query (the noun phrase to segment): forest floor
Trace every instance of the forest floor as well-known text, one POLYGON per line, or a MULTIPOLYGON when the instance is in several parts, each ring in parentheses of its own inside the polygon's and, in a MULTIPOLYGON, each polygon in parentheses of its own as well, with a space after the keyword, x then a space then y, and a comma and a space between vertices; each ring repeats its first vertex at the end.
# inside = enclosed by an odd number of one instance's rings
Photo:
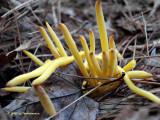
MULTIPOLYGON (((70 52, 59 27, 58 28, 58 23, 64 23, 72 34, 73 39, 74 39, 79 50, 83 50, 81 43, 78 37, 78 33, 84 36, 89 44, 89 30, 91 27, 95 35, 96 45, 96 53, 99 53, 101 50, 99 34, 96 20, 95 9, 95 4, 96 0, 40 0, 42 1, 34 0, 29 0, 25 2, 22 0, 8 0, 0 2, 0 76, 0 88, 4 88, 7 82, 18 75, 29 72, 38 67, 35 63, 31 62, 31 60, 23 54, 21 50, 24 49, 28 50, 34 54, 43 61, 54 58, 49 50, 41 41, 45 42, 39 31, 38 26, 46 28, 45 23, 47 21, 59 37, 69 56, 70 52)), ((160 20, 160 1, 158 0, 116 0, 110 1, 101 0, 101 4, 102 6, 107 28, 108 36, 115 35, 115 42, 117 48, 125 59, 123 63, 119 61, 119 65, 123 67, 126 64, 133 59, 135 59, 138 65, 133 70, 143 70, 153 74, 153 80, 133 80, 136 86, 151 92, 160 97, 160 20)), ((99 104, 99 111, 97 117, 98 120, 127 120, 127 118, 134 120, 160 120, 160 115, 159 106, 143 97, 135 95, 127 86, 123 81, 116 89, 96 99, 99 104)), ((0 92, 0 102, 2 109, 12 101, 18 97, 19 93, 12 93, 1 91, 0 92)))

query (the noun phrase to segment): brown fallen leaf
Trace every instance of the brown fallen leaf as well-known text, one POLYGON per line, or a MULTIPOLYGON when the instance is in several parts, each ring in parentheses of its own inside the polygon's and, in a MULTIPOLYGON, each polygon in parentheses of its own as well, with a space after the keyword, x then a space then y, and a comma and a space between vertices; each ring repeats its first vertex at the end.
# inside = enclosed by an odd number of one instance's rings
MULTIPOLYGON (((55 107, 56 111, 57 112, 64 108, 66 106, 74 101, 79 98, 82 94, 80 91, 82 82, 82 79, 76 77, 65 75, 66 74, 78 75, 79 72, 76 70, 78 70, 77 65, 74 63, 64 67, 58 68, 52 75, 42 86, 47 93, 55 107)), ((3 109, 10 113, 9 118, 15 120, 22 120, 20 119, 27 120, 33 119, 37 120, 41 120, 45 118, 49 117, 40 103, 38 98, 33 88, 31 88, 25 93, 21 95, 7 106, 3 109), (11 115, 11 114, 15 112, 17 114, 11 115), (27 115, 27 113, 33 114, 31 115, 27 115)), ((70 120, 68 119, 77 120, 95 120, 98 112, 98 103, 91 99, 92 98, 84 97, 76 103, 72 105, 65 110, 63 111, 55 117, 55 120, 70 120)))
POLYGON ((16 51, 13 51, 7 54, 6 52, 2 52, 0 55, 0 66, 2 66, 9 63, 10 62, 14 59, 17 53, 16 51))
POLYGON ((26 42, 25 40, 21 45, 14 50, 9 52, 8 53, 4 51, 5 52, 0 53, 0 66, 2 66, 9 63, 10 62, 16 57, 17 53, 18 52, 22 50, 27 49, 31 46, 31 41, 26 42))
POLYGON ((31 45, 32 42, 30 41, 24 41, 21 45, 14 50, 14 51, 18 51, 16 52, 23 50, 24 49, 28 49, 31 45))

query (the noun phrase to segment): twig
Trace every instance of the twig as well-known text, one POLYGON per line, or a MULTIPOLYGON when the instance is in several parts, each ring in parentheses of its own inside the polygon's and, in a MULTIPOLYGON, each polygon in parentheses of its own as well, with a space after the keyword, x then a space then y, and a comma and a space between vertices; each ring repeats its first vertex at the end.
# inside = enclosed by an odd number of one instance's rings
POLYGON ((58 21, 56 16, 55 7, 52 7, 52 12, 53 20, 56 28, 58 25, 58 21))
MULTIPOLYGON (((157 28, 155 28, 151 34, 148 39, 148 43, 150 41, 155 32, 156 32, 157 28)), ((144 48, 140 51, 143 52, 144 50, 147 46, 147 44, 149 48, 149 44, 147 43, 145 43, 144 48)))
POLYGON ((134 50, 133 55, 133 59, 135 59, 136 48, 137 44, 137 37, 134 42, 134 50))
MULTIPOLYGON (((146 56, 142 53, 138 51, 135 52, 138 54, 143 56, 137 57, 134 58, 137 59, 141 58, 141 60, 136 64, 139 64, 142 60, 142 58, 146 58, 159 57, 160 55, 148 56, 146 56)), ((160 62, 158 62, 158 61, 154 59, 149 59, 151 60, 159 64, 160 64, 160 62)), ((125 58, 128 59, 134 59, 132 58, 125 58)), ((129 48, 129 50, 133 51, 133 50, 129 48)))
MULTIPOLYGON (((123 56, 129 44, 138 37, 139 34, 137 34, 132 38, 131 38, 123 50, 122 55, 123 58, 123 56)), ((122 62, 122 58, 121 57, 121 59, 120 62, 120 67, 122 62)))
MULTIPOLYGON (((8 23, 1 29, 3 30, 0 30, 0 34, 1 34, 8 31, 9 30, 10 30, 16 27, 15 25, 14 27, 15 23, 14 23, 17 19, 17 21, 31 12, 31 10, 27 9, 29 10, 24 11, 26 10, 24 10, 16 15, 17 16, 13 21, 14 16, 10 18, 9 18, 4 22, 8 23), (9 27, 9 28, 6 27, 10 26, 9 27), (11 24, 12 24, 12 25, 11 26, 11 24)), ((38 6, 36 5, 32 7, 32 11, 33 10, 37 9, 38 6)))
POLYGON ((147 47, 146 45, 147 49, 147 56, 149 56, 148 43, 147 30, 146 25, 146 21, 142 12, 142 18, 144 25, 144 30, 146 39, 146 43, 147 47))
MULTIPOLYGON (((145 47, 145 45, 138 45, 134 46, 130 45, 131 46, 127 46, 129 47, 127 48, 134 49, 135 46, 135 49, 141 49, 145 47)), ((152 43, 147 45, 149 46, 147 47, 152 47, 154 44, 154 47, 157 47, 155 48, 160 47, 160 43, 155 43, 157 44, 152 43)))
MULTIPOLYGON (((38 49, 40 45, 40 43, 39 43, 36 48, 34 53, 35 57, 37 55, 35 55, 38 50, 38 49)), ((28 72, 29 72, 32 64, 32 59, 29 65, 28 72)))
POLYGON ((29 9, 37 20, 40 24, 42 26, 44 25, 42 23, 34 12, 30 6, 29 5, 29 9))
POLYGON ((43 21, 44 23, 45 21, 45 20, 47 16, 47 15, 52 9, 52 7, 60 0, 58 0, 54 1, 54 2, 51 6, 50 8, 49 6, 49 8, 45 14, 43 21))
MULTIPOLYGON (((145 56, 135 57, 135 59, 139 59, 142 58, 140 59, 145 58, 149 58, 160 57, 160 55, 156 55, 154 56, 145 56)), ((157 60, 152 59, 153 61, 159 64, 160 64, 160 62, 156 61, 157 60)), ((133 59, 131 58, 125 58, 128 59, 133 59)))
MULTIPOLYGON (((58 74, 62 74, 68 76, 80 78, 85 79, 92 79, 95 80, 93 79, 97 80, 97 78, 87 77, 75 75, 70 74, 66 74, 61 72, 61 73, 58 74)), ((98 80, 116 80, 113 78, 98 78, 98 80)))
POLYGON ((10 0, 14 5, 19 6, 21 4, 23 4, 17 0, 10 0))
MULTIPOLYGON (((134 42, 134 47, 133 56, 133 60, 135 60, 136 47, 137 41, 137 37, 134 42)), ((131 69, 134 70, 134 68, 131 69)))
POLYGON ((0 17, 3 18, 4 18, 8 16, 13 13, 13 12, 18 10, 30 4, 37 2, 39 0, 29 0, 27 1, 12 9, 0 17))
POLYGON ((61 0, 59 0, 58 3, 58 11, 57 9, 58 13, 58 22, 61 23, 61 0))
POLYGON ((132 13, 130 9, 130 7, 127 0, 124 0, 125 3, 129 12, 129 15, 132 20, 133 18, 133 17, 132 13))
MULTIPOLYGON (((19 28, 17 23, 17 19, 16 21, 17 31, 18 32, 19 44, 21 45, 22 44, 20 35, 19 28)), ((21 65, 21 66, 23 74, 24 74, 24 70, 23 61, 22 51, 20 52, 21 58, 21 63, 20 61, 21 65)))

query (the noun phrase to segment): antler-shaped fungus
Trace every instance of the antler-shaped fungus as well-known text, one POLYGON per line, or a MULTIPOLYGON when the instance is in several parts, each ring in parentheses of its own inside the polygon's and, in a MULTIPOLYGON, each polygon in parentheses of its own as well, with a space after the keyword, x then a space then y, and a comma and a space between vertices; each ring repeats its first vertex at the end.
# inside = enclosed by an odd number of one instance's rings
MULTIPOLYGON (((152 74, 142 71, 129 71, 137 65, 135 60, 130 61, 126 66, 122 68, 116 64, 118 59, 123 59, 118 51, 115 46, 114 39, 114 35, 110 37, 108 46, 108 40, 106 28, 100 0, 97 0, 95 7, 96 11, 97 22, 99 31, 102 50, 102 53, 95 55, 95 40, 93 31, 91 29, 89 30, 90 40, 90 51, 87 45, 85 38, 81 35, 79 35, 79 40, 80 38, 84 51, 79 52, 75 43, 70 33, 65 25, 61 23, 59 24, 61 31, 62 31, 68 46, 73 56, 67 56, 67 55, 60 41, 57 36, 48 23, 46 23, 48 29, 50 33, 58 48, 59 52, 57 50, 47 33, 43 27, 39 27, 40 31, 51 51, 53 55, 56 59, 54 60, 48 60, 44 63, 35 56, 27 51, 23 50, 24 53, 40 66, 40 67, 33 71, 16 77, 7 83, 7 86, 12 87, 21 84, 26 81, 32 78, 39 77, 32 82, 32 86, 34 86, 37 94, 41 101, 42 105, 49 115, 55 114, 55 111, 51 101, 43 89, 40 85, 42 83, 54 72, 56 68, 60 66, 64 66, 69 64, 75 60, 76 61, 81 72, 84 77, 87 77, 87 81, 91 87, 98 85, 104 82, 98 79, 103 78, 111 79, 108 81, 112 81, 114 77, 115 78, 121 77, 122 72, 125 72, 124 80, 128 87, 134 92, 139 95, 143 96, 156 103, 160 104, 160 98, 159 98, 151 93, 141 89, 135 86, 129 78, 136 78, 147 79, 152 77, 152 74), (86 57, 86 61, 84 64, 82 58, 86 57), (88 79, 91 77, 95 77, 97 80, 88 79), (102 60, 102 66, 100 64, 102 60)), ((95 92, 95 95, 103 94, 114 89, 118 86, 119 82, 118 80, 117 82, 107 85, 99 87, 95 92)), ((3 90, 9 90, 7 87, 3 90)))

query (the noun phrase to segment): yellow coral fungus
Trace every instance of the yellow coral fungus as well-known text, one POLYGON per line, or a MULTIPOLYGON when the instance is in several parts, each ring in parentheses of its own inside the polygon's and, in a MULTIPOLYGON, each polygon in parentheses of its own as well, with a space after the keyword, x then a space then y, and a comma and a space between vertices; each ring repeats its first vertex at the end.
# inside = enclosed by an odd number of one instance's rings
POLYGON ((47 113, 51 116, 57 113, 56 112, 56 111, 53 104, 52 103, 52 102, 47 94, 43 88, 39 85, 35 86, 34 87, 36 92, 38 97, 39 97, 41 103, 47 113))
MULTIPOLYGON (((89 65, 91 77, 95 77, 96 75, 95 76, 95 71, 93 67, 92 63, 89 56, 89 51, 86 41, 84 37, 80 35, 78 35, 78 36, 81 41, 85 54, 88 65, 89 65)), ((98 84, 94 83, 96 82, 92 80, 88 80, 88 81, 90 85, 90 86, 94 86, 98 84)))
MULTIPOLYGON (((65 66, 73 62, 74 61, 74 57, 72 56, 68 57, 62 57, 55 60, 53 62, 43 74, 32 82, 32 86, 39 85, 40 84, 49 78, 49 77, 55 70, 57 68, 60 66, 65 66)), ((84 53, 83 52, 79 55, 83 55, 84 53)))
POLYGON ((67 56, 67 55, 60 41, 57 36, 48 23, 47 21, 46 23, 46 27, 47 25, 48 30, 50 33, 52 37, 55 42, 55 43, 57 46, 60 53, 62 57, 67 56))
POLYGON ((79 54, 78 50, 74 41, 70 33, 65 25, 61 23, 62 24, 59 24, 60 27, 62 31, 68 46, 71 52, 75 59, 75 60, 77 63, 79 67, 79 68, 84 76, 86 77, 90 77, 89 76, 86 70, 82 59, 79 54))
POLYGON ((111 48, 116 49, 114 39, 114 37, 116 36, 112 35, 109 40, 109 44, 110 50, 111 48))
POLYGON ((135 78, 144 79, 151 78, 152 76, 153 75, 144 71, 140 71, 134 70, 136 71, 131 71, 127 72, 127 73, 130 79, 131 78, 135 78))
POLYGON ((108 78, 113 77, 113 73, 116 66, 115 65, 115 59, 117 59, 116 56, 115 49, 110 49, 109 54, 109 66, 107 72, 108 70, 107 75, 107 77, 110 77, 108 78))
POLYGON ((8 92, 25 92, 30 88, 32 87, 17 86, 15 87, 9 87, 1 88, 4 90, 8 92))
POLYGON ((57 50, 54 45, 47 33, 44 28, 39 26, 39 29, 47 44, 51 50, 52 53, 55 58, 59 58, 60 56, 58 52, 57 51, 57 50))
MULTIPOLYGON (((128 87, 134 92, 139 95, 143 96, 156 103, 160 104, 160 98, 159 98, 151 93, 141 89, 135 86, 130 79, 128 75, 129 74, 125 74, 125 76, 123 78, 128 87)), ((118 71, 119 69, 120 73, 125 72, 122 68, 118 66, 118 71)))
POLYGON ((101 6, 101 1, 99 0, 97 0, 95 7, 96 11, 97 22, 100 36, 101 43, 102 49, 102 51, 104 51, 108 52, 109 51, 108 42, 107 32, 104 18, 101 6))
POLYGON ((44 63, 34 55, 28 51, 24 50, 22 50, 24 54, 25 54, 36 63, 40 66, 42 66, 44 63))
POLYGON ((103 51, 102 54, 102 71, 104 78, 107 77, 106 74, 108 69, 109 63, 109 56, 107 52, 105 51, 103 51))
POLYGON ((93 29, 89 29, 90 42, 90 51, 94 53, 95 53, 95 39, 94 34, 92 30, 93 29))
MULTIPOLYGON (((110 50, 112 48, 116 50, 116 48, 114 40, 114 35, 112 35, 109 40, 109 44, 110 50)), ((115 65, 113 75, 114 76, 118 74, 117 63, 117 57, 118 59, 117 54, 118 54, 115 50, 115 54, 116 58, 114 62, 114 67, 115 65)))
POLYGON ((120 53, 116 48, 117 58, 117 59, 121 60, 121 58, 124 63, 124 58, 123 58, 120 53))
POLYGON ((46 69, 48 69, 48 68, 52 63, 54 61, 48 60, 44 63, 44 65, 31 72, 21 75, 18 76, 9 81, 6 86, 11 87, 22 84, 23 83, 32 78, 37 77, 43 74, 46 69))
POLYGON ((89 55, 93 66, 94 66, 95 70, 95 71, 100 79, 101 78, 102 78, 103 75, 100 67, 97 61, 94 53, 92 52, 91 51, 89 55))
MULTIPOLYGON (((84 51, 85 52, 79 52, 77 48, 76 44, 71 35, 69 31, 65 25, 61 23, 59 25, 62 32, 65 38, 67 44, 72 54, 72 56, 67 56, 66 52, 65 51, 58 38, 48 23, 46 23, 47 27, 57 46, 59 51, 59 54, 53 43, 46 32, 44 28, 40 27, 39 28, 39 29, 50 49, 56 59, 52 61, 43 63, 41 62, 37 62, 37 58, 36 60, 33 60, 41 66, 42 67, 40 67, 33 71, 29 73, 24 74, 12 79, 12 80, 7 83, 7 86, 13 86, 18 85, 28 80, 28 79, 38 77, 38 78, 33 81, 32 84, 35 88, 37 94, 41 101, 42 105, 49 115, 52 115, 56 113, 51 101, 45 92, 43 88, 39 85, 49 78, 54 71, 55 71, 57 67, 62 67, 69 64, 75 60, 78 65, 78 66, 84 77, 87 77, 87 81, 91 87, 94 87, 94 85, 98 85, 96 89, 92 95, 95 97, 97 95, 101 95, 116 88, 119 84, 119 80, 118 82, 110 83, 108 85, 104 84, 105 86, 101 86, 99 85, 104 83, 104 80, 101 80, 101 78, 108 79, 108 82, 113 82, 113 80, 119 77, 121 77, 122 72, 126 73, 123 79, 129 88, 134 92, 139 95, 143 96, 156 103, 160 104, 160 98, 157 97, 151 93, 141 89, 135 86, 130 79, 131 78, 136 78, 147 79, 152 77, 153 76, 149 73, 142 71, 129 71, 136 66, 136 61, 134 60, 130 61, 127 65, 122 68, 117 64, 118 59, 123 59, 121 55, 117 49, 116 48, 114 41, 114 36, 111 36, 109 40, 109 46, 108 44, 108 40, 106 27, 101 6, 101 4, 100 0, 97 0, 96 5, 95 4, 97 22, 100 36, 100 40, 102 49, 102 52, 97 55, 95 53, 95 40, 93 32, 91 29, 89 30, 90 40, 90 52, 85 39, 83 36, 79 35, 80 40, 81 40, 84 51), (87 62, 83 63, 83 58, 85 57, 87 62), (89 78, 94 76, 96 80, 93 80, 89 78)), ((33 56, 29 58, 33 59, 35 57, 33 56)), ((84 89, 85 86, 80 87, 84 89)))
POLYGON ((136 62, 137 61, 133 60, 131 61, 124 67, 123 68, 124 71, 127 72, 136 66, 136 62))

